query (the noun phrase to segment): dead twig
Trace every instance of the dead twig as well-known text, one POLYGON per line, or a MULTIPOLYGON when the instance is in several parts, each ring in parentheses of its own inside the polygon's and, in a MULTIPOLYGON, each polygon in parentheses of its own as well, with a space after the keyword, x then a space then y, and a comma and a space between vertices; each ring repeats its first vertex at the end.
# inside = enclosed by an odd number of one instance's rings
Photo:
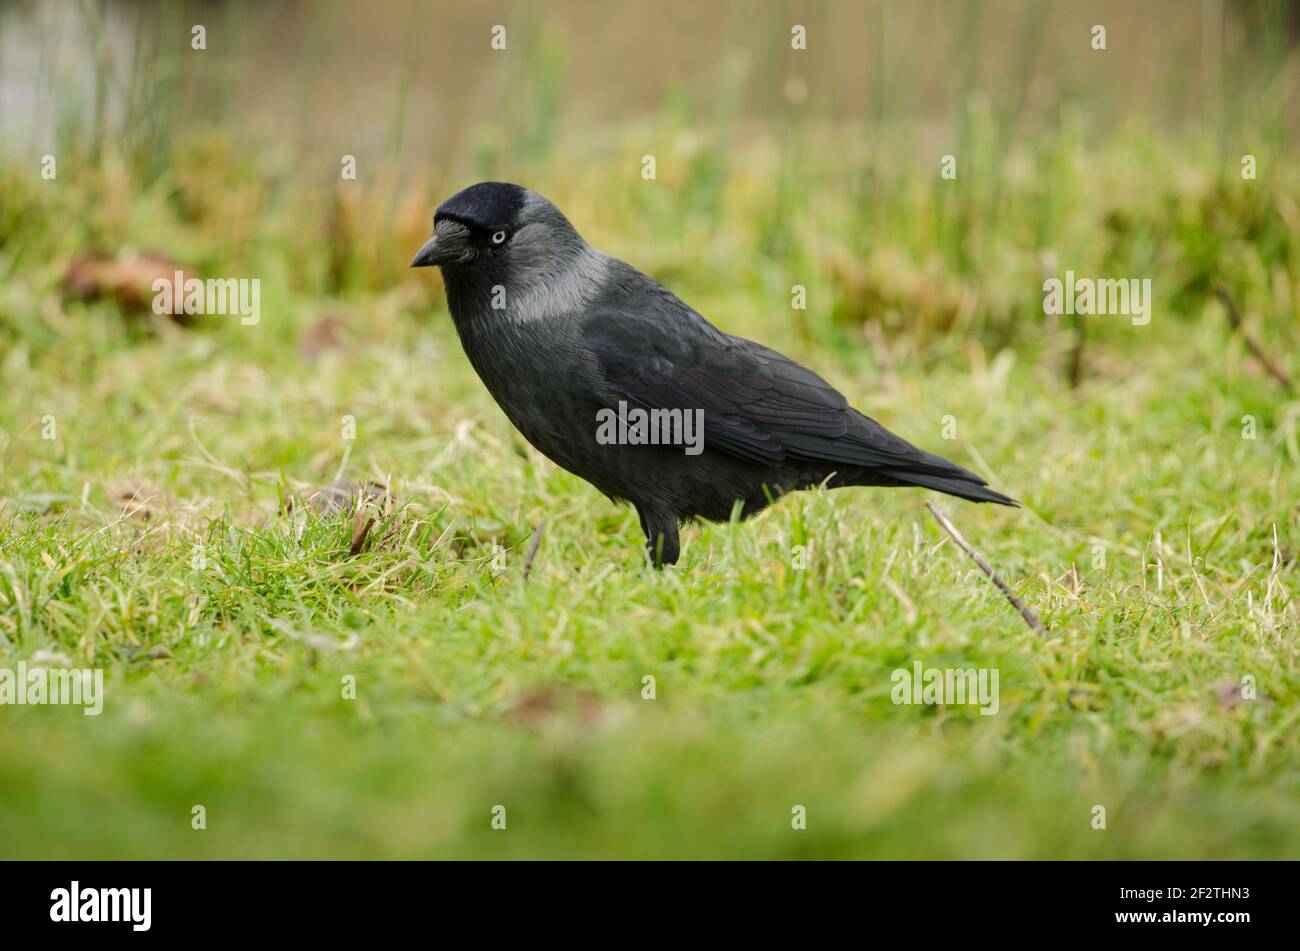
POLYGON ((1253 356, 1274 379, 1289 392, 1294 390, 1294 383, 1290 377, 1267 353, 1245 328, 1241 314, 1232 295, 1224 285, 1216 283, 1213 287, 1214 292, 1224 306, 1230 323, 1234 331, 1240 335, 1253 356))
POLYGON ((525 561, 523 572, 523 580, 527 582, 532 566, 534 560, 538 552, 540 546, 542 535, 542 531, 544 524, 544 520, 536 525, 534 531, 534 537, 525 561))
POLYGON ((972 558, 985 575, 990 578, 1008 600, 1018 611, 1032 630, 1044 635, 1050 633, 1033 611, 1027 607, 1003 580, 996 574, 988 563, 973 549, 956 528, 932 503, 927 502, 926 506, 939 523, 965 553, 972 558))

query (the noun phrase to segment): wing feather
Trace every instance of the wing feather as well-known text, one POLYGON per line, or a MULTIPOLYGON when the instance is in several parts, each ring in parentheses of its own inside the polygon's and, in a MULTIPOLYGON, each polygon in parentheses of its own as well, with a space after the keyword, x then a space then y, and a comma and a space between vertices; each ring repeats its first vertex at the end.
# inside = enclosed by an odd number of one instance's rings
POLYGON ((655 285, 656 294, 637 293, 637 286, 624 281, 587 315, 583 338, 603 374, 611 396, 648 409, 703 410, 705 446, 757 463, 776 465, 797 459, 837 466, 902 470, 960 479, 978 479, 957 465, 913 446, 850 407, 845 397, 818 375, 777 352, 755 342, 725 334, 672 295, 655 285))

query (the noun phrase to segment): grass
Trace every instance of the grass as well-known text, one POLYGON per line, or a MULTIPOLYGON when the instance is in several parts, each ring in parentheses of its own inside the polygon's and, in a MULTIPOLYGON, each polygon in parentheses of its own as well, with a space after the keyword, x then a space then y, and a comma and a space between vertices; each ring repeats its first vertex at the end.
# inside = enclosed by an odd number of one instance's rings
POLYGON ((688 106, 605 139, 528 126, 522 159, 499 141, 462 174, 380 175, 322 189, 336 158, 311 166, 207 124, 172 137, 142 162, 104 147, 68 146, 53 184, 11 156, 0 167, 0 668, 23 661, 103 668, 108 692, 102 716, 60 706, 0 706, 0 855, 11 857, 607 857, 1277 858, 1300 855, 1300 616, 1294 596, 1300 529, 1300 402, 1257 368, 1208 291, 1215 279, 1234 289, 1254 333, 1293 373, 1300 302, 1299 179, 1276 132, 1255 136, 1261 178, 1244 182, 1220 143, 1128 126, 1098 142, 1071 117, 1023 142, 975 100, 963 116, 960 177, 948 183, 905 131, 800 125, 792 136, 698 122, 688 106), (925 513, 926 492, 858 489, 793 495, 750 523, 691 529, 676 570, 646 570, 636 517, 527 448, 486 394, 459 349, 436 278, 404 269, 438 199, 469 179, 493 175, 525 181, 555 200, 591 241, 661 279, 725 329, 763 341, 818 369, 864 411, 911 440, 978 470, 1025 504, 1020 511, 938 502, 1053 632, 1038 638, 925 513), (261 277, 262 322, 210 317, 186 331, 108 300, 70 301, 59 289, 65 263, 83 248, 161 250, 208 275, 261 277), (1042 317, 1041 281, 1070 267, 1081 275, 1151 277, 1156 300, 1150 325, 1090 318, 1078 386, 1068 383, 1077 324, 1042 317), (924 664, 1000 671, 1000 711, 893 704, 891 672, 924 664), (353 511, 321 512, 307 500, 338 477, 389 487, 355 555, 353 511), (638 177, 646 140, 659 144, 659 179, 638 177), (791 284, 807 286, 808 310, 791 310, 791 284), (527 580, 523 565, 539 524, 543 535, 527 580), (793 807, 806 807, 807 829, 792 829, 793 807))

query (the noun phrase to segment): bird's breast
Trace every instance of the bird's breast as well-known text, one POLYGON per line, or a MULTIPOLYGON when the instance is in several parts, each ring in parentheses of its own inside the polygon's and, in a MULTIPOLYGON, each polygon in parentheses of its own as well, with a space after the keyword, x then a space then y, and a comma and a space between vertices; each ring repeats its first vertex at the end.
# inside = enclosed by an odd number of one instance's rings
POLYGON ((534 447, 570 470, 581 464, 587 442, 595 445, 597 399, 594 369, 586 364, 577 347, 557 335, 545 333, 529 326, 515 324, 503 317, 455 321, 465 355, 494 399, 517 429, 534 447))

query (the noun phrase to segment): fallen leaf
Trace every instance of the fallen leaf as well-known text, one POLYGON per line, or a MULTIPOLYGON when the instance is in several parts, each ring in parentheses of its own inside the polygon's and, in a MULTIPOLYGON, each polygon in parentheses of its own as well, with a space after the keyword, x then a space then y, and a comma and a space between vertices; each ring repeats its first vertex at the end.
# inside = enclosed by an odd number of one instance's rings
POLYGON ((575 719, 584 726, 597 726, 604 717, 605 709, 599 698, 590 692, 572 686, 560 684, 535 688, 525 692, 503 717, 507 721, 532 729, 539 729, 549 723, 562 719, 575 719))
POLYGON ((73 258, 65 270, 62 287, 69 297, 82 300, 114 299, 125 313, 153 313, 153 303, 157 294, 153 287, 156 280, 165 278, 171 287, 172 295, 170 318, 179 325, 188 326, 194 322, 195 317, 184 313, 184 283, 197 275, 159 253, 143 253, 121 258, 96 252, 85 252, 73 258), (181 275, 180 284, 175 283, 178 271, 181 275))
POLYGON ((343 317, 335 314, 327 314, 316 321, 305 330, 299 339, 299 349, 302 356, 309 361, 314 361, 328 351, 344 349, 345 343, 344 332, 347 326, 343 317))

